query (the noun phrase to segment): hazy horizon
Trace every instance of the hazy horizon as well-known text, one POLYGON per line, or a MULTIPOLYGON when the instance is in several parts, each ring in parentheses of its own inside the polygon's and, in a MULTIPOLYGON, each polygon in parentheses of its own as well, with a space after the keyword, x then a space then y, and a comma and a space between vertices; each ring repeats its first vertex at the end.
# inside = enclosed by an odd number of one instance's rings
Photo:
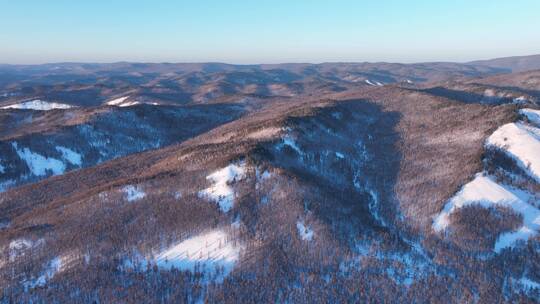
POLYGON ((448 60, 430 61, 413 61, 409 62, 387 61, 332 61, 310 62, 306 61, 286 62, 277 62, 263 63, 259 62, 245 63, 241 63, 218 61, 194 61, 190 62, 184 61, 134 61, 127 60, 111 61, 67 61, 28 63, 12 63, 0 62, 0 65, 43 65, 66 64, 113 64, 128 63, 151 64, 220 64, 244 66, 255 65, 272 65, 295 64, 314 64, 337 63, 380 63, 411 64, 434 63, 440 62, 441 63, 466 63, 476 61, 491 60, 496 59, 516 57, 540 56, 540 54, 534 54, 512 55, 500 57, 479 58, 465 61, 452 61, 448 60))
POLYGON ((540 9, 540 3, 532 0, 506 1, 454 1, 450 4, 417 0, 405 2, 394 0, 376 2, 342 0, 329 3, 325 1, 236 1, 223 2, 214 0, 197 3, 167 0, 156 3, 120 0, 113 3, 97 1, 83 3, 61 0, 50 2, 33 0, 21 2, 1 1, 0 19, 2 47, 0 51, 0 62, 4 64, 32 64, 74 62, 102 63, 121 62, 154 62, 189 63, 216 62, 235 64, 316 63, 327 62, 392 62, 405 63, 428 62, 461 62, 540 53, 540 41, 535 30, 540 28, 540 20, 535 16, 540 9))

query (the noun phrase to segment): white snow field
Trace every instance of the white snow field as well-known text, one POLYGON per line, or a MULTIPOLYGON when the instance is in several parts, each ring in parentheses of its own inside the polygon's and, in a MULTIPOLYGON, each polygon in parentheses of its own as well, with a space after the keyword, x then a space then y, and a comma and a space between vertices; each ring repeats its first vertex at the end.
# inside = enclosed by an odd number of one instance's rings
POLYGON ((525 170, 530 176, 538 182, 540 182, 540 129, 525 125, 519 122, 517 123, 511 123, 504 125, 496 130, 486 141, 486 145, 496 147, 500 149, 509 156, 513 158, 521 168, 525 170))
POLYGON ((38 99, 37 100, 33 100, 20 103, 6 106, 5 106, 0 109, 29 109, 33 110, 46 111, 56 109, 65 109, 72 108, 72 106, 70 105, 52 102, 43 101, 38 99))
POLYGON ((198 271, 210 275, 219 269, 223 269, 223 276, 226 276, 232 270, 240 255, 241 247, 233 240, 222 230, 214 230, 209 232, 203 233, 180 242, 157 254, 155 261, 157 266, 161 268, 168 269, 175 268, 181 270, 187 270, 193 272, 198 271))
POLYGON ((521 109, 519 112, 527 117, 529 121, 538 127, 540 127, 540 110, 528 109, 521 109))
POLYGON ((142 199, 146 196, 145 192, 140 189, 139 187, 131 185, 130 185, 123 187, 123 191, 128 202, 131 202, 136 201, 142 199))
POLYGON ((309 227, 305 225, 303 221, 297 221, 297 222, 296 226, 299 234, 302 240, 309 241, 311 241, 313 238, 314 234, 313 230, 309 227))
POLYGON ((19 148, 16 142, 12 142, 12 146, 20 158, 25 161, 32 174, 38 176, 42 176, 47 174, 47 172, 52 172, 53 175, 63 174, 65 170, 65 164, 61 161, 57 159, 53 158, 49 158, 33 152, 30 149, 26 148, 19 149, 19 148))
POLYGON ((245 164, 242 162, 237 165, 235 164, 231 164, 226 167, 216 171, 205 178, 209 180, 213 183, 209 188, 199 191, 199 197, 205 197, 217 203, 219 206, 222 212, 228 212, 234 205, 234 199, 235 195, 234 190, 231 186, 233 182, 241 180, 245 175, 245 164))

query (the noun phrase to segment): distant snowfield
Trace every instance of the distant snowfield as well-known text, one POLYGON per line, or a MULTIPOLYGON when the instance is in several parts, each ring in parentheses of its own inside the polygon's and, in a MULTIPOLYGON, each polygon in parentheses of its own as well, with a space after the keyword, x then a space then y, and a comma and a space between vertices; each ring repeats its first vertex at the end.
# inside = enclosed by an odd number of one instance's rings
POLYGON ((540 182, 540 129, 529 126, 519 123, 510 123, 503 126, 496 130, 488 139, 486 143, 487 146, 493 146, 500 149, 515 160, 521 168, 525 170, 530 176, 538 182, 540 182))
POLYGON ((367 80, 366 78, 365 83, 372 86, 382 86, 384 85, 380 82, 376 81, 372 81, 368 79, 367 80))
MULTIPOLYGON (((445 230, 450 224, 450 215, 459 209, 469 205, 478 205, 488 208, 496 205, 510 208, 523 217, 523 225, 515 231, 501 234, 496 242, 494 250, 498 252, 505 248, 513 246, 517 241, 526 240, 533 236, 537 235, 540 229, 540 211, 537 207, 540 203, 540 196, 509 185, 499 183, 492 177, 483 172, 477 174, 473 180, 465 185, 458 193, 447 202, 443 210, 434 219, 432 227, 437 232, 445 230)), ((540 183, 540 129, 518 122, 504 125, 497 129, 486 141, 486 147, 494 147, 502 151, 517 162, 519 166, 535 180, 540 183)), ((533 124, 540 111, 529 109, 523 109, 519 112, 527 116, 533 124)))
POLYGON ((128 97, 129 99, 129 96, 125 96, 123 97, 117 98, 106 102, 107 105, 111 105, 116 106, 123 103, 128 97))
POLYGON ((5 106, 0 109, 29 109, 33 110, 46 111, 56 109, 68 109, 73 107, 70 105, 58 103, 44 101, 37 99, 38 100, 34 100, 20 103, 6 106, 5 106))
POLYGON ((30 149, 26 148, 19 149, 17 142, 13 142, 12 146, 20 158, 25 161, 32 174, 39 176, 43 176, 47 174, 47 172, 52 172, 53 175, 63 174, 66 168, 65 164, 61 161, 57 159, 53 158, 49 158, 33 152, 30 149))
MULTIPOLYGON (((127 107, 137 105, 142 103, 138 101, 125 101, 131 96, 125 96, 123 97, 117 98, 106 102, 107 105, 122 107, 127 107)), ((160 105, 159 104, 155 102, 151 102, 146 104, 156 105, 160 105)))
POLYGON ((174 268, 181 270, 187 270, 193 272, 198 271, 210 275, 214 274, 219 269, 223 269, 223 277, 231 272, 240 255, 241 247, 229 238, 228 234, 221 230, 214 230, 187 239, 176 244, 157 254, 155 258, 155 263, 159 268, 168 269, 174 268))
POLYGON ((219 206, 222 212, 228 212, 234 205, 234 200, 235 194, 233 189, 230 184, 245 177, 245 164, 242 162, 237 165, 235 164, 231 164, 226 167, 216 171, 205 178, 212 181, 213 185, 206 189, 199 191, 199 197, 205 197, 216 202, 219 206))

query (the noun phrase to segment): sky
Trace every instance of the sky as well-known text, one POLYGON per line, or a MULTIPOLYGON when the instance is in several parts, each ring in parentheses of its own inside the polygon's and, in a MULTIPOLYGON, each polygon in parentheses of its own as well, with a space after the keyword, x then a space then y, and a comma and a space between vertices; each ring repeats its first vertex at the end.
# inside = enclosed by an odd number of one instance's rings
POLYGON ((221 62, 245 64, 256 63, 363 61, 417 62, 434 61, 464 61, 540 53, 540 0, 368 0, 193 0, 189 1, 177 0, 146 1, 138 0, 0 0, 0 63, 27 64, 54 62, 107 62, 126 61, 149 62, 221 62))

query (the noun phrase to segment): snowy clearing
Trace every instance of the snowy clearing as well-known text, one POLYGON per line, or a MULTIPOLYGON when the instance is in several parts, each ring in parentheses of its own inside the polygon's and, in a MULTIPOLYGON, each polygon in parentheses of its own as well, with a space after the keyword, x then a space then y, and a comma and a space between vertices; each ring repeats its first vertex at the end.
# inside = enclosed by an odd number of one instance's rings
POLYGON ((12 146, 20 158, 25 161, 32 174, 38 176, 42 176, 46 175, 49 170, 54 175, 64 174, 65 169, 65 165, 62 161, 52 158, 45 157, 39 154, 33 152, 27 148, 19 149, 17 143, 13 141, 12 146))
POLYGON ((242 161, 239 165, 233 164, 214 172, 205 178, 213 182, 212 186, 199 192, 199 196, 208 198, 216 202, 219 206, 222 212, 228 212, 233 207, 235 194, 233 189, 230 184, 245 177, 245 165, 242 161))
POLYGON ((123 97, 117 98, 106 102, 107 105, 114 105, 112 106, 118 105, 122 103, 128 98, 129 98, 129 96, 125 96, 123 97))
POLYGON ((146 195, 144 191, 139 187, 131 185, 130 185, 123 187, 123 191, 128 202, 132 202, 144 198, 146 195))
POLYGON ((56 150, 62 153, 62 158, 64 159, 73 165, 80 166, 82 165, 82 156, 78 153, 70 149, 60 146, 56 146, 56 150))
POLYGON ((516 231, 507 233, 500 235, 495 245, 495 251, 498 252, 502 249, 511 246, 517 241, 522 240, 526 240, 530 237, 536 235, 540 227, 540 211, 527 202, 538 200, 532 195, 524 191, 509 186, 497 184, 491 177, 478 173, 474 179, 463 187, 445 206, 443 210, 435 219, 433 225, 433 229, 438 232, 442 231, 448 227, 450 223, 450 215, 454 212, 463 207, 470 205, 477 204, 487 208, 498 205, 510 208, 523 216, 523 226, 516 231))
POLYGON ((313 230, 309 227, 305 225, 303 221, 297 221, 297 222, 296 226, 299 234, 302 240, 309 241, 311 241, 313 238, 314 234, 313 230))
POLYGON ((175 268, 181 270, 188 270, 192 272, 198 271, 207 274, 215 273, 219 269, 223 269, 223 276, 227 275, 233 268, 235 263, 239 258, 241 247, 235 244, 236 242, 230 239, 226 233, 220 230, 214 230, 190 238, 168 248, 157 255, 155 261, 158 267, 166 269, 175 268))
POLYGON ((382 86, 384 85, 380 82, 376 81, 372 81, 368 79, 367 80, 366 78, 365 83, 372 86, 382 86))
POLYGON ((22 103, 5 106, 0 109, 29 109, 33 110, 46 111, 56 109, 68 109, 73 107, 70 105, 58 103, 42 101, 43 100, 31 100, 33 101, 22 102, 22 103))
POLYGON ((540 127, 540 110, 528 109, 522 109, 518 112, 520 112, 520 114, 525 115, 531 123, 535 124, 538 127, 540 127))
POLYGON ((528 126, 521 123, 509 123, 497 129, 487 140, 486 145, 496 147, 500 149, 515 160, 521 168, 525 170, 530 176, 538 182, 540 182, 540 129, 528 126))

